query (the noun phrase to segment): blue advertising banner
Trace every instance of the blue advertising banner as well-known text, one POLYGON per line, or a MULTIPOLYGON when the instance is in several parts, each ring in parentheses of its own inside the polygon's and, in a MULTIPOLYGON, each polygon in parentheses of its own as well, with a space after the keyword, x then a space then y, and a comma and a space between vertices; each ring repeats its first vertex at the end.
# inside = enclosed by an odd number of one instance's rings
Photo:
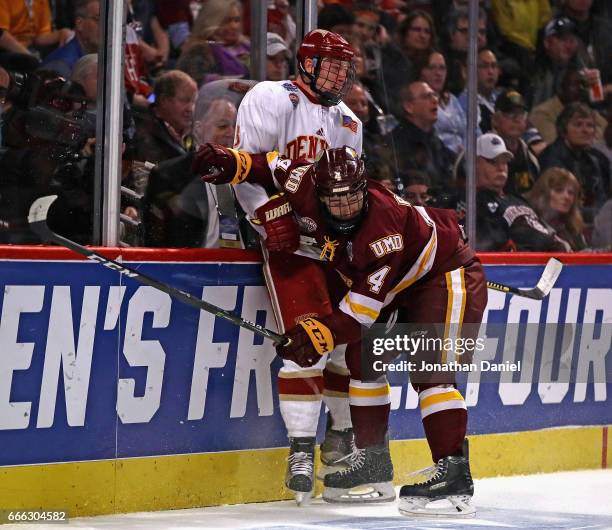
MULTIPOLYGON (((223 320, 172 300, 167 294, 136 283, 92 262, 74 261, 0 260, 0 422, 0 466, 96 460, 286 446, 286 435, 278 410, 275 375, 280 365, 271 342, 223 320)), ((541 302, 490 291, 486 320, 494 331, 510 322, 550 323, 591 322, 602 324, 572 337, 571 369, 577 372, 567 383, 550 384, 543 374, 551 362, 539 336, 533 340, 534 357, 519 373, 503 372, 481 379, 481 374, 461 374, 460 388, 470 409, 470 432, 477 434, 520 431, 567 425, 604 425, 612 423, 612 410, 608 396, 611 389, 612 265, 567 265, 550 297, 541 302)), ((131 265, 156 278, 193 293, 244 318, 276 329, 258 263, 146 263, 131 265)), ((405 373, 390 373, 393 404, 390 433, 394 439, 423 438, 416 394, 407 383, 405 373)), ((534 286, 543 268, 538 265, 487 265, 488 279, 522 287, 534 286)), ((484 354, 493 362, 504 336, 495 331, 484 354)), ((517 347, 513 361, 519 361, 527 347, 517 347)), ((559 359, 551 363, 559 370, 559 359)))

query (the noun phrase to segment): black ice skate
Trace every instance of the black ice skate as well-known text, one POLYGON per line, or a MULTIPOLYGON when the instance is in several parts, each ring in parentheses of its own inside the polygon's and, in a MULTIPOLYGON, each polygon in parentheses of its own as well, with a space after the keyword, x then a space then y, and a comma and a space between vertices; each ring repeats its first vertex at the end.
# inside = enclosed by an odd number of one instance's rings
POLYGON ((296 501, 299 506, 308 503, 312 495, 314 487, 314 461, 315 437, 297 437, 295 438, 289 438, 290 446, 287 469, 285 480, 286 487, 294 492, 296 496, 296 501))
POLYGON ((349 467, 340 471, 326 475, 324 481, 325 488, 323 494, 323 499, 328 502, 347 503, 364 503, 387 502, 395 500, 395 491, 392 484, 393 476, 393 467, 388 448, 383 446, 360 449, 355 448, 354 452, 346 458, 349 467))
POLYGON ((323 465, 319 469, 317 476, 321 480, 328 474, 344 469, 348 466, 348 457, 354 450, 354 440, 353 429, 349 428, 341 430, 332 429, 331 424, 331 419, 328 412, 327 427, 324 440, 320 447, 320 458, 323 465))
POLYGON ((432 476, 427 481, 412 485, 404 485, 400 491, 399 510, 403 515, 412 516, 437 516, 472 517, 475 513, 474 507, 469 504, 474 491, 474 488, 469 465, 469 458, 466 444, 464 448, 464 456, 451 456, 440 459, 434 467, 432 476), (450 506, 446 503, 439 503, 433 506, 428 506, 430 502, 445 500, 450 501, 450 506))

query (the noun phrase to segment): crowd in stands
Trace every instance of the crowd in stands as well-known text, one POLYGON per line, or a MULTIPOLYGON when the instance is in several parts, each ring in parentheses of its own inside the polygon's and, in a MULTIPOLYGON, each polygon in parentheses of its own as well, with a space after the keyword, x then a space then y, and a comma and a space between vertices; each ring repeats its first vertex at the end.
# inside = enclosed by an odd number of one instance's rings
MULTIPOLYGON (((612 250, 612 2, 605 0, 480 0, 477 30, 477 249, 484 251, 526 250, 563 252, 612 250)), ((208 141, 230 146, 234 143, 236 111, 244 94, 255 84, 250 71, 250 3, 256 0, 128 0, 124 71, 126 96, 123 108, 123 244, 167 247, 202 246, 244 246, 249 240, 229 188, 203 185, 190 169, 190 155, 208 141)), ((465 213, 465 153, 468 107, 466 82, 469 35, 468 0, 318 0, 318 27, 341 34, 355 49, 356 80, 344 101, 363 123, 363 143, 368 174, 414 204, 456 209, 461 219, 465 213)), ((60 194, 58 212, 50 221, 67 235, 85 243, 91 240, 100 13, 100 0, 0 0, 0 243, 37 243, 24 224, 32 198, 52 192, 60 194)), ((279 81, 296 76, 294 60, 298 43, 293 0, 268 0, 266 80, 279 81)))

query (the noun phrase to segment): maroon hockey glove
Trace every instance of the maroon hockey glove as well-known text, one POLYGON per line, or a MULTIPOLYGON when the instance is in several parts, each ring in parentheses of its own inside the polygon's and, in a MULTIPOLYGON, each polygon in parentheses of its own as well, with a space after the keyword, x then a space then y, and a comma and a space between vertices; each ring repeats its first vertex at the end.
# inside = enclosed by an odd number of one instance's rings
POLYGON ((265 244, 267 249, 271 251, 277 251, 291 253, 298 249, 300 236, 299 231, 299 227, 295 218, 291 205, 282 193, 272 197, 267 203, 255 210, 256 217, 252 223, 262 226, 265 230, 266 234, 265 244))
POLYGON ((334 338, 331 330, 325 324, 313 318, 309 318, 302 321, 295 327, 288 331, 285 336, 291 340, 290 344, 277 347, 277 353, 281 358, 292 361, 303 367, 309 367, 314 365, 320 360, 322 355, 326 354, 334 349, 334 338))
POLYGON ((191 168, 193 173, 201 176, 202 180, 214 184, 225 184, 229 183, 236 184, 243 181, 247 176, 250 170, 252 162, 248 153, 225 147, 218 144, 207 143, 201 146, 194 155, 191 168))

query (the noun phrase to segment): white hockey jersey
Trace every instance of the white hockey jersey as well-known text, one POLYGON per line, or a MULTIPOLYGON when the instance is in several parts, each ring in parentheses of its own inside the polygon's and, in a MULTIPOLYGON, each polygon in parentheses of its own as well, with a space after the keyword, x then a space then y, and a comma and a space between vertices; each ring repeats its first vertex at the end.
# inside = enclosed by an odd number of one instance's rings
MULTIPOLYGON (((343 102, 331 107, 325 107, 314 101, 291 81, 263 81, 254 86, 244 97, 238 110, 234 147, 252 153, 261 153, 276 151, 292 159, 303 158, 313 162, 318 152, 329 147, 333 148, 347 145, 353 148, 361 155, 362 147, 362 123, 356 116, 343 102)), ((260 186, 247 183, 242 183, 235 186, 235 193, 242 207, 249 216, 253 217, 255 209, 267 202, 268 196, 260 186)))

